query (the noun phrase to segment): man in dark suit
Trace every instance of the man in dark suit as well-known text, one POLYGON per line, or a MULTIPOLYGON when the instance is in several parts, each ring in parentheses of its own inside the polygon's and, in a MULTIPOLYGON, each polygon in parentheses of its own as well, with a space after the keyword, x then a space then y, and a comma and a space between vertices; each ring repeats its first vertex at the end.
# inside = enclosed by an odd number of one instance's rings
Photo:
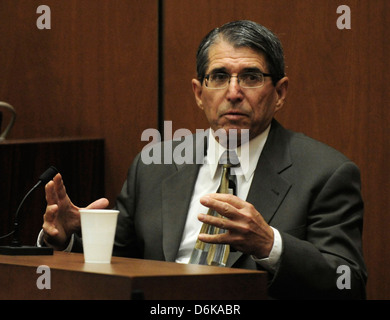
MULTIPOLYGON (((261 25, 248 21, 240 21, 227 24, 210 32, 201 43, 197 55, 197 78, 192 81, 196 101, 209 121, 211 129, 199 139, 196 135, 188 137, 183 142, 163 143, 146 150, 162 150, 160 154, 174 160, 161 159, 161 164, 145 162, 145 149, 135 158, 115 206, 120 212, 117 228, 114 253, 123 256, 188 263, 197 238, 206 243, 229 244, 232 249, 226 266, 242 268, 265 269, 269 274, 269 295, 275 298, 364 298, 367 274, 362 254, 363 203, 360 192, 360 173, 356 165, 334 149, 303 135, 286 130, 273 117, 283 107, 289 81, 284 72, 283 49, 277 37, 261 25), (237 151, 242 170, 237 172, 237 195, 214 193, 220 181, 221 170, 217 164, 221 151, 232 146, 230 132, 237 132, 237 151), (228 231, 217 235, 198 234, 203 222, 228 231), (193 150, 191 160, 183 163, 172 155, 179 144, 182 150, 193 150), (208 208, 214 209, 223 217, 215 217, 206 214, 208 208), (221 138, 215 132, 226 132, 226 139, 221 138), (244 132, 249 132, 249 142, 244 142, 244 132), (342 276, 348 283, 343 286, 339 283, 342 276), (248 146, 249 153, 242 151, 248 146)), ((44 218, 42 239, 59 250, 66 248, 77 251, 82 241, 76 236, 81 230, 78 209, 68 198, 60 174, 46 185, 47 208, 44 218)), ((100 199, 91 204, 89 208, 103 208, 109 205, 107 199, 100 199)))

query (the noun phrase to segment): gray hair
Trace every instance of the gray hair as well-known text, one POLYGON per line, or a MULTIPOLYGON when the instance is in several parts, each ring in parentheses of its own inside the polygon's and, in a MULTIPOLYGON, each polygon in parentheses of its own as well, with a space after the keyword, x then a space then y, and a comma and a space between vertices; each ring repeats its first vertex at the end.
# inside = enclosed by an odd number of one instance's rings
POLYGON ((220 40, 224 40, 231 44, 236 48, 247 47, 265 55, 268 69, 270 74, 272 74, 272 79, 274 86, 285 74, 285 67, 283 50, 281 42, 275 34, 265 27, 252 21, 244 20, 226 23, 219 28, 216 28, 207 34, 200 44, 197 53, 197 76, 200 81, 203 81, 209 62, 209 48, 220 40))

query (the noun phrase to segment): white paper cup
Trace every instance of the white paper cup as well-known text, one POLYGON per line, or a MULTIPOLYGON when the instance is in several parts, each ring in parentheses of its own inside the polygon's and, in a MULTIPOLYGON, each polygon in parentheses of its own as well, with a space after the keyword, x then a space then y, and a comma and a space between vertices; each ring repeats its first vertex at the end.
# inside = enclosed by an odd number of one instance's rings
POLYGON ((110 263, 112 255, 117 219, 119 212, 118 210, 98 209, 80 209, 81 227, 83 245, 84 255, 84 259, 86 263, 110 263))

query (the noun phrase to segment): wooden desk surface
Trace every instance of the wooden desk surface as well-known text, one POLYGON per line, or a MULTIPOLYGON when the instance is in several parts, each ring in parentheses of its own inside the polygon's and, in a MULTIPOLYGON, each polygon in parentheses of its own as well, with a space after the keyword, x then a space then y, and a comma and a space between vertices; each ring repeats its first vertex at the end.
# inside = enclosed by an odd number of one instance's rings
POLYGON ((135 293, 140 294, 146 299, 240 299, 267 299, 266 288, 267 276, 265 272, 249 270, 180 264, 169 262, 113 257, 111 264, 97 264, 85 263, 83 255, 75 253, 54 252, 54 256, 10 256, 0 255, 0 299, 131 299, 135 293), (50 267, 50 289, 38 289, 37 284, 38 279, 44 273, 37 273, 37 268, 42 265, 50 267))

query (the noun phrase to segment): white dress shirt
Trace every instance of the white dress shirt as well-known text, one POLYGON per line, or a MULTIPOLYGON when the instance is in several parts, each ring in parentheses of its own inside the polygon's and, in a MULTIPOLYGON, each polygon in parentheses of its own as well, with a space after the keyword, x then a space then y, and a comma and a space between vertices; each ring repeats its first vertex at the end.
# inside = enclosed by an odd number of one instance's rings
MULTIPOLYGON (((197 217, 199 213, 207 213, 209 209, 200 203, 200 198, 205 195, 211 193, 215 193, 220 184, 222 170, 218 163, 220 157, 226 149, 217 142, 214 137, 210 129, 208 146, 204 164, 201 166, 194 189, 184 230, 176 261, 179 263, 188 263, 193 249, 200 231, 202 224, 197 217)), ((232 174, 236 174, 237 182, 237 196, 242 199, 246 199, 249 191, 257 164, 270 130, 270 125, 262 134, 249 141, 249 150, 247 146, 237 148, 236 152, 240 161, 240 167, 230 169, 232 174)), ((281 238, 279 232, 273 228, 274 234, 274 244, 269 257, 262 259, 258 259, 252 256, 255 261, 261 265, 268 271, 273 272, 281 253, 281 238)))

